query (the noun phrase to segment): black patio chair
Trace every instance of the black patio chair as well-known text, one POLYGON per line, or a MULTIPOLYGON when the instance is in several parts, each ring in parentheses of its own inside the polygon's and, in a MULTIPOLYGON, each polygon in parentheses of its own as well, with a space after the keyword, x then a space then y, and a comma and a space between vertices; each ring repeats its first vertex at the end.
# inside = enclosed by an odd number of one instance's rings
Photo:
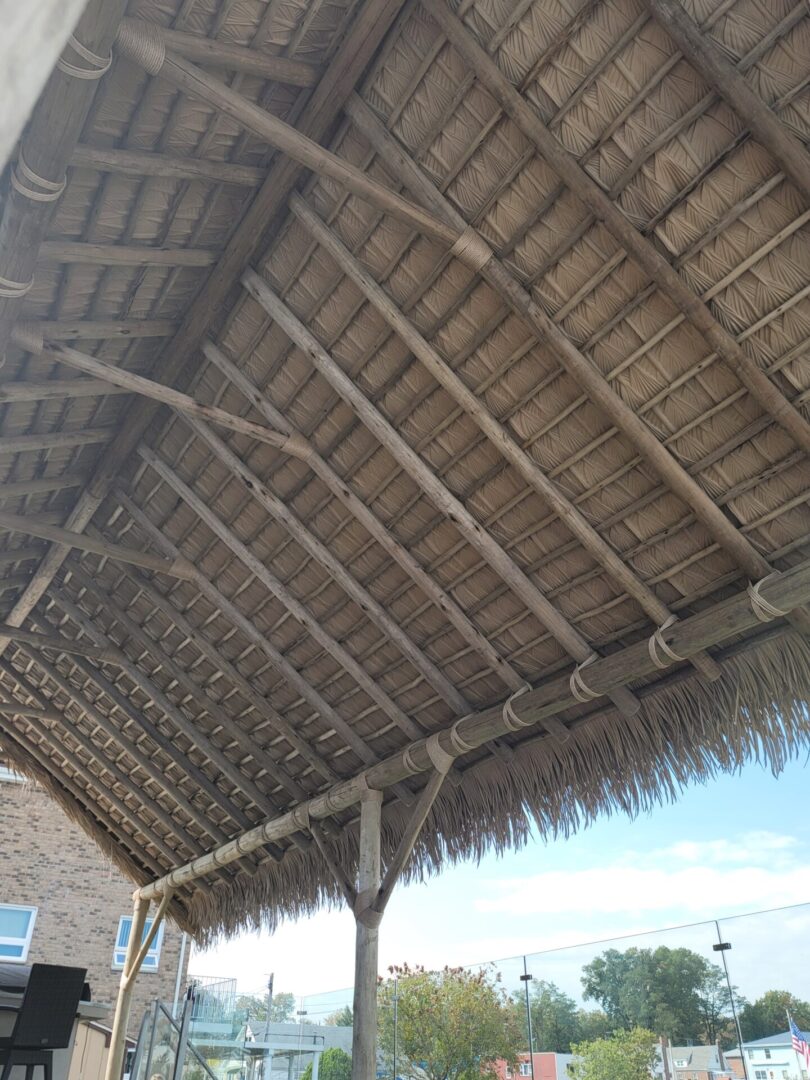
POLYGON ((14 1066, 25 1066, 25 1080, 32 1080, 36 1067, 43 1067, 45 1080, 53 1080, 52 1051, 69 1047, 75 1018, 85 983, 86 969, 55 965, 33 964, 11 1036, 0 1039, 0 1057, 4 1060, 0 1080, 8 1080, 14 1066))

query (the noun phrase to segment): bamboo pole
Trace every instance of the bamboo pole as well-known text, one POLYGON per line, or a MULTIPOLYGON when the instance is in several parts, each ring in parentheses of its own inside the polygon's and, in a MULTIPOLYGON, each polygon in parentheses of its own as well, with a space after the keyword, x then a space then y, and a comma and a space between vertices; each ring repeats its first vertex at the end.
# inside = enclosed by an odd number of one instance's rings
MULTIPOLYGON (((128 1024, 135 978, 138 970, 136 963, 138 957, 149 908, 149 903, 141 898, 136 891, 134 898, 133 913, 123 971, 121 975, 113 1022, 104 1080, 121 1080, 126 1042, 126 1032, 128 1024)), ((168 900, 171 894, 167 893, 163 900, 168 900)))
POLYGON ((80 144, 75 149, 71 157, 71 165, 76 168, 91 169, 139 178, 151 176, 177 180, 205 181, 251 187, 259 186, 267 172, 259 167, 188 157, 177 156, 149 151, 117 149, 80 144))
MULTIPOLYGON (((653 620, 657 627, 671 618, 672 614, 647 585, 641 581, 560 489, 522 448, 509 430, 495 419, 477 395, 470 389, 395 305, 385 292, 339 239, 298 195, 290 200, 291 210, 362 292, 438 383, 442 386, 497 450, 556 514, 589 553, 653 620)), ((715 662, 706 657, 696 657, 695 662, 709 679, 717 679, 721 673, 715 662)))
POLYGON ((279 83, 301 87, 311 87, 317 84, 322 69, 310 63, 277 55, 254 48, 236 45, 197 34, 167 28, 144 20, 124 17, 119 32, 119 45, 131 35, 139 41, 146 37, 162 42, 163 46, 186 58, 207 66, 219 67, 255 75, 279 83))
MULTIPOLYGON (((82 551, 93 553, 102 557, 133 564, 158 573, 162 573, 184 580, 189 580, 193 571, 191 564, 185 559, 170 561, 154 555, 131 548, 113 544, 103 540, 93 539, 81 534, 23 516, 0 511, 0 528, 68 545, 82 551)), ((4 634, 0 629, 0 638, 4 634)))
POLYGON ((790 434, 798 446, 810 452, 810 424, 715 318, 706 304, 685 283, 656 247, 638 232, 619 208, 585 171, 571 154, 544 124, 538 114, 509 81, 444 0, 425 0, 424 6, 448 39, 503 110, 535 146, 546 163, 614 237, 631 257, 701 334, 763 409, 790 434))
POLYGON ((758 141, 771 153, 785 175, 803 196, 806 202, 810 203, 810 155, 803 144, 780 120, 751 87, 747 80, 727 58, 710 35, 702 31, 678 0, 646 0, 654 17, 676 44, 683 55, 713 90, 717 92, 739 117, 758 141))
POLYGON ((184 393, 98 359, 69 346, 58 343, 45 345, 16 330, 13 337, 16 343, 33 352, 53 359, 124 390, 146 396, 182 412, 205 419, 218 425, 264 442, 289 454, 305 457, 309 455, 309 447, 304 440, 271 430, 265 426, 232 414, 221 408, 201 403, 184 393))
POLYGON ((377 992, 379 936, 379 917, 371 909, 371 904, 378 894, 380 886, 380 856, 382 792, 368 789, 360 800, 360 843, 357 897, 355 905, 356 928, 354 989, 353 993, 352 1080, 376 1080, 377 992))
MULTIPOLYGON (((580 663, 591 663, 596 655, 582 636, 547 599, 528 576, 490 535, 396 431, 293 313, 255 272, 248 270, 241 280, 246 289, 304 353, 332 387, 354 410, 364 424, 440 510, 448 516, 464 539, 472 545, 522 602, 570 655, 580 663)), ((638 711, 638 701, 628 689, 619 687, 611 689, 611 698, 626 716, 638 711)))
MULTIPOLYGON (((408 549, 398 542, 392 532, 353 491, 325 459, 313 448, 308 461, 309 466, 335 497, 339 499, 398 566, 406 572, 414 582, 486 664, 496 672, 510 689, 515 690, 523 686, 523 679, 498 652, 472 622, 456 602, 417 561, 408 549)), ((250 404, 271 424, 288 434, 299 433, 285 414, 278 410, 269 398, 258 390, 242 369, 232 362, 217 345, 209 339, 203 343, 203 351, 207 359, 240 390, 250 404)))
MULTIPOLYGON (((427 748, 427 740, 422 740, 285 814, 267 822, 203 857, 176 869, 140 890, 144 898, 153 898, 231 862, 269 840, 277 840, 300 828, 300 816, 305 813, 309 819, 321 820, 357 804, 368 789, 383 790, 392 783, 435 767, 427 748)), ((663 634, 667 646, 686 658, 761 625, 761 616, 756 612, 747 589, 674 625, 663 634)), ((454 757, 476 748, 514 729, 514 722, 501 704, 461 719, 439 733, 438 749, 454 757)), ((587 684, 594 691, 602 694, 628 681, 658 674, 658 669, 644 640, 594 662, 587 670, 587 684)), ((540 723, 545 716, 556 716, 577 705, 568 674, 561 674, 520 697, 518 724, 526 728, 540 723)), ((759 595, 775 610, 789 612, 810 601, 810 559, 790 569, 774 573, 759 586, 759 595)))

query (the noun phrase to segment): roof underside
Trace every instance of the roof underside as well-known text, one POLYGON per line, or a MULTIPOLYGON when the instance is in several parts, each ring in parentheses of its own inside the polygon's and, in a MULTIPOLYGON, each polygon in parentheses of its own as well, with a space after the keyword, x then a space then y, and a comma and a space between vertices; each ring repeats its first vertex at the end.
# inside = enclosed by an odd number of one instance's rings
MULTIPOLYGON (((534 592, 552 603, 571 631, 602 656, 649 636, 661 621, 611 574, 427 368, 304 221, 283 206, 228 277, 220 304, 193 313, 194 330, 221 350, 195 348, 182 373, 171 369, 177 327, 230 243, 266 172, 283 157, 238 124, 118 55, 97 90, 79 143, 245 166, 235 182, 139 175, 75 165, 49 223, 33 286, 16 316, 108 363, 176 385, 199 401, 306 438, 315 457, 293 457, 276 447, 157 406, 84 531, 88 537, 194 563, 192 581, 72 549, 29 614, 24 596, 49 544, 8 530, 0 538, 0 615, 4 621, 123 650, 114 663, 7 642, 0 668, 0 699, 29 707, 29 715, 0 715, 3 753, 46 786, 140 884, 469 713, 572 667, 572 652, 541 621, 534 592), (426 490, 238 279, 252 265, 534 590, 511 586, 451 507, 426 490), (127 264, 119 249, 168 249, 179 265, 127 264), (262 392, 263 409, 248 405, 244 377, 262 392)), ((301 197, 584 520, 621 558, 644 594, 681 618, 743 588, 757 558, 782 570, 809 556, 808 457, 611 234, 559 179, 419 3, 387 4, 390 29, 354 89, 377 122, 490 247, 752 550, 752 564, 719 542, 706 513, 677 494, 529 323, 448 248, 312 172, 297 174, 301 197)), ((642 0, 463 0, 461 21, 567 149, 805 419, 810 415, 810 253, 807 202, 735 113, 682 57, 642 0)), ((527 732, 462 757, 417 846, 412 875, 492 846, 519 844, 534 820, 542 831, 567 830, 612 807, 633 812, 686 782, 760 754, 777 766, 806 741, 810 651, 805 638, 782 620, 717 652, 723 676, 709 683, 688 664, 631 685, 643 707, 630 719, 605 700, 562 713, 563 722, 594 716, 565 744, 527 732)), ((5 401, 0 408, 0 510, 67 527, 139 399, 96 389, 84 395, 5 401)), ((128 16, 328 69, 353 34, 363 6, 350 0, 129 0, 128 16)), ((810 13, 804 0, 700 0, 687 6, 792 134, 810 139, 810 13)), ((179 892, 175 912, 201 939, 339 899, 320 852, 302 833, 179 892)), ((320 142, 385 185, 415 201, 401 174, 344 110, 320 142)), ((311 90, 220 67, 209 69, 247 98, 295 126, 306 120, 311 90)), ((0 375, 0 393, 14 384, 86 378, 53 356, 12 346, 0 375)), ((335 855, 351 867, 355 849, 352 814, 342 813, 327 830, 335 855)), ((386 793, 384 851, 391 852, 407 812, 403 788, 386 793)), ((339 105, 366 116, 345 85, 339 105)))

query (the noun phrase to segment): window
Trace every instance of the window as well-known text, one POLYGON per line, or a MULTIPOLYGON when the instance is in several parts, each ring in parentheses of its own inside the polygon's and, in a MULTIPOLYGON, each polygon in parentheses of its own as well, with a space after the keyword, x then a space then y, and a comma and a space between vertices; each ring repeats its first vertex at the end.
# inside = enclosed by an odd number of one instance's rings
POLYGON ((767 1080, 767 1075, 765 1070, 755 1070, 755 1080, 767 1080))
POLYGON ((523 1077, 527 1077, 531 1076, 531 1067, 530 1063, 526 1062, 522 1062, 520 1065, 520 1075, 523 1077))
POLYGON ((20 906, 0 904, 0 960, 24 963, 26 960, 33 932, 37 911, 37 907, 20 906))
MULTIPOLYGON (((112 967, 119 970, 124 967, 126 952, 130 937, 132 922, 132 916, 122 916, 119 921, 118 930, 114 950, 112 967)), ((163 925, 161 924, 143 962, 142 971, 158 971, 160 953, 162 945, 163 925)), ((142 940, 146 938, 151 928, 153 921, 150 917, 146 919, 142 940)))
POLYGON ((771 1058, 771 1052, 769 1049, 765 1049, 764 1052, 765 1059, 767 1060, 771 1058))

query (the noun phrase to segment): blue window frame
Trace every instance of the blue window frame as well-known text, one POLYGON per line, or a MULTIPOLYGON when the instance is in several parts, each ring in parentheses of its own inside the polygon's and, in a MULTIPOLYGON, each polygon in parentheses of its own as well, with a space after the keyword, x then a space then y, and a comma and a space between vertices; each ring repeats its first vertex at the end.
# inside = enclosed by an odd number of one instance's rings
MULTIPOLYGON (((112 969, 123 969, 132 926, 132 916, 121 916, 119 923, 113 955, 112 969)), ((163 935, 163 924, 161 924, 142 964, 142 971, 158 971, 163 935)), ((153 920, 147 917, 142 937, 142 942, 146 938, 152 926, 153 920)))
POLYGON ((30 945, 37 913, 37 908, 28 906, 4 904, 0 904, 0 960, 13 963, 17 962, 22 963, 26 961, 30 945))

